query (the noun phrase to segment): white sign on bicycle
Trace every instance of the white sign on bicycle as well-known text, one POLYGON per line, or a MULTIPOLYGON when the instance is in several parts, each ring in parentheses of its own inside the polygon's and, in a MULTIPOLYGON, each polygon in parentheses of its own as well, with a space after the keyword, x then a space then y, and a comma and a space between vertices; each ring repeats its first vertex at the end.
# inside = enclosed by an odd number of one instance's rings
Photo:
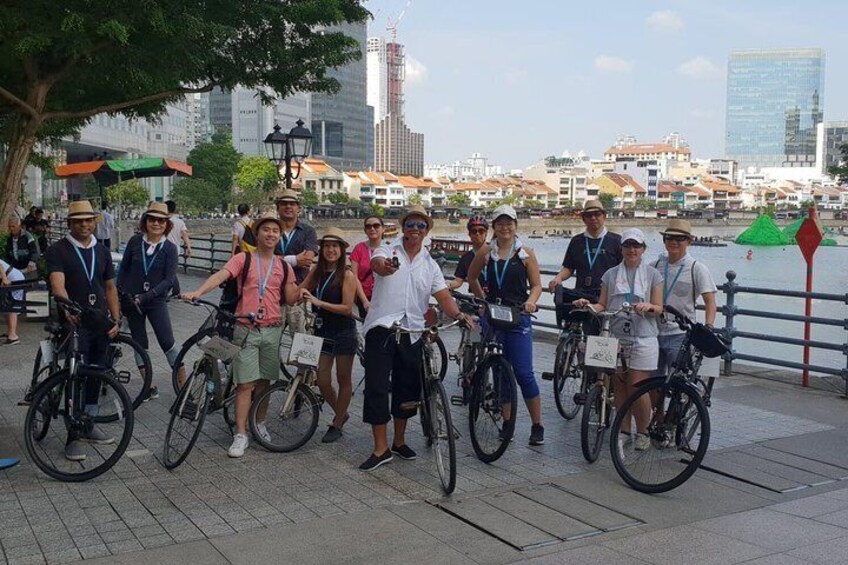
POLYGON ((616 369, 616 364, 619 346, 619 340, 612 337, 587 336, 585 355, 585 365, 592 367, 606 369, 616 369))
POLYGON ((293 339, 288 362, 295 365, 300 365, 314 367, 318 367, 323 344, 323 338, 307 334, 295 333, 293 339))
POLYGON ((241 348, 223 339, 219 336, 214 336, 197 346, 205 353, 216 359, 226 362, 235 357, 241 350, 241 348))

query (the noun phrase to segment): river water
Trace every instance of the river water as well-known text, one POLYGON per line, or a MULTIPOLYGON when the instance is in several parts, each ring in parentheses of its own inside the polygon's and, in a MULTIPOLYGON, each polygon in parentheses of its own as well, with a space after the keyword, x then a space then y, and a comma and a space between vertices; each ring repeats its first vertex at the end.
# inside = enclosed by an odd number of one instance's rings
MULTIPOLYGON (((806 266, 798 246, 776 247, 754 247, 752 261, 745 258, 748 247, 729 243, 727 247, 690 247, 690 254, 710 268, 717 285, 726 281, 726 271, 735 270, 737 285, 804 291, 805 287, 806 266)), ((820 247, 815 255, 813 291, 818 292, 845 295, 848 291, 848 247, 820 247)), ((798 299, 750 294, 736 294, 736 305, 741 308, 804 315, 804 300, 798 299)), ((735 338, 734 345, 735 351, 768 357, 777 360, 802 361, 802 347, 739 338, 735 338)), ((736 318, 735 325, 740 330, 799 338, 803 338, 803 323, 742 316, 736 318)), ((525 244, 535 249, 542 269, 558 270, 569 240, 552 238, 532 239, 524 237, 525 244)), ((848 319, 848 306, 839 302, 814 300, 812 314, 816 316, 844 320, 848 319)), ((811 339, 845 345, 848 335, 844 328, 826 326, 813 326, 811 339)), ((812 349, 811 363, 836 368, 845 368, 847 357, 838 351, 812 349)), ((651 262, 664 250, 658 227, 643 228, 646 235, 648 247, 645 256, 651 262)), ((737 236, 744 228, 737 227, 705 227, 694 229, 697 236, 737 236)), ((440 232, 438 228, 433 236, 464 238, 462 229, 452 227, 440 232)), ((364 239, 362 232, 349 232, 350 241, 354 243, 364 239)), ((541 312, 540 319, 553 322, 553 312, 541 312)), ((544 292, 541 303, 551 304, 551 296, 544 292)), ((719 291, 718 298, 719 307, 725 303, 725 295, 719 291)), ((848 244, 848 238, 837 237, 840 246, 848 244)), ((719 313, 716 326, 724 325, 724 317, 719 313)), ((542 275, 544 287, 552 276, 542 275)))

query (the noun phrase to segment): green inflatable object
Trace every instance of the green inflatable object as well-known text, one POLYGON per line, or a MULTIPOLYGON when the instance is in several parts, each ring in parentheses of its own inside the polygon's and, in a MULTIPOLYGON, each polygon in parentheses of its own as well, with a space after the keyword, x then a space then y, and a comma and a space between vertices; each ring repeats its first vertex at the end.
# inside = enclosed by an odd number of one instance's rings
POLYGON ((743 245, 762 246, 777 246, 790 245, 795 243, 793 235, 792 239, 782 232, 771 217, 766 215, 761 215, 753 222, 751 226, 736 238, 735 243, 743 245))
MULTIPOLYGON (((791 224, 787 226, 782 230, 784 235, 786 235, 789 239, 791 243, 797 243, 796 238, 799 230, 806 218, 799 218, 791 224)), ((820 246, 838 246, 836 240, 828 238, 826 238, 821 241, 820 246)), ((826 233, 832 231, 826 229, 826 233)))

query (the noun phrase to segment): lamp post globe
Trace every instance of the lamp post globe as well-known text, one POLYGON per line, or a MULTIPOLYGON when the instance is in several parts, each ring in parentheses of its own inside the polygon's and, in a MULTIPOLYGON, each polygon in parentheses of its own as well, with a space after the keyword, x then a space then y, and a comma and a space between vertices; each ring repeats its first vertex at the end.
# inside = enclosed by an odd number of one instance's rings
POLYGON ((299 162, 304 160, 310 155, 313 136, 308 128, 304 127, 304 122, 298 118, 295 127, 291 129, 287 136, 289 144, 290 151, 292 158, 299 162))
POLYGON ((278 124, 275 124, 272 132, 267 135, 263 142, 265 145, 266 152, 268 159, 274 163, 278 168, 284 163, 286 150, 287 138, 286 134, 282 133, 281 128, 278 124))

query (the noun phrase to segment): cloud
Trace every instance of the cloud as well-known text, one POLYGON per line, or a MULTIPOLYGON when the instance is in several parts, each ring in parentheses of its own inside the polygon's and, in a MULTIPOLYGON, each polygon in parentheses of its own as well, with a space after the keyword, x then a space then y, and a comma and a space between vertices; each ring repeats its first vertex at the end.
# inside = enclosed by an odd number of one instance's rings
POLYGON ((632 64, 624 59, 617 57, 602 55, 595 58, 595 68, 601 71, 608 72, 627 73, 632 70, 632 64))
POLYGON ((685 25, 683 19, 677 14, 670 10, 660 10, 652 13, 645 21, 653 30, 663 32, 674 32, 682 30, 685 25))
POLYGON ((425 65, 413 57, 407 54, 405 58, 405 85, 410 86, 414 86, 422 84, 426 82, 428 77, 428 70, 425 65))
POLYGON ((698 56, 679 65, 677 69, 678 73, 693 79, 702 79, 715 78, 721 76, 721 69, 706 57, 702 56, 698 56))

